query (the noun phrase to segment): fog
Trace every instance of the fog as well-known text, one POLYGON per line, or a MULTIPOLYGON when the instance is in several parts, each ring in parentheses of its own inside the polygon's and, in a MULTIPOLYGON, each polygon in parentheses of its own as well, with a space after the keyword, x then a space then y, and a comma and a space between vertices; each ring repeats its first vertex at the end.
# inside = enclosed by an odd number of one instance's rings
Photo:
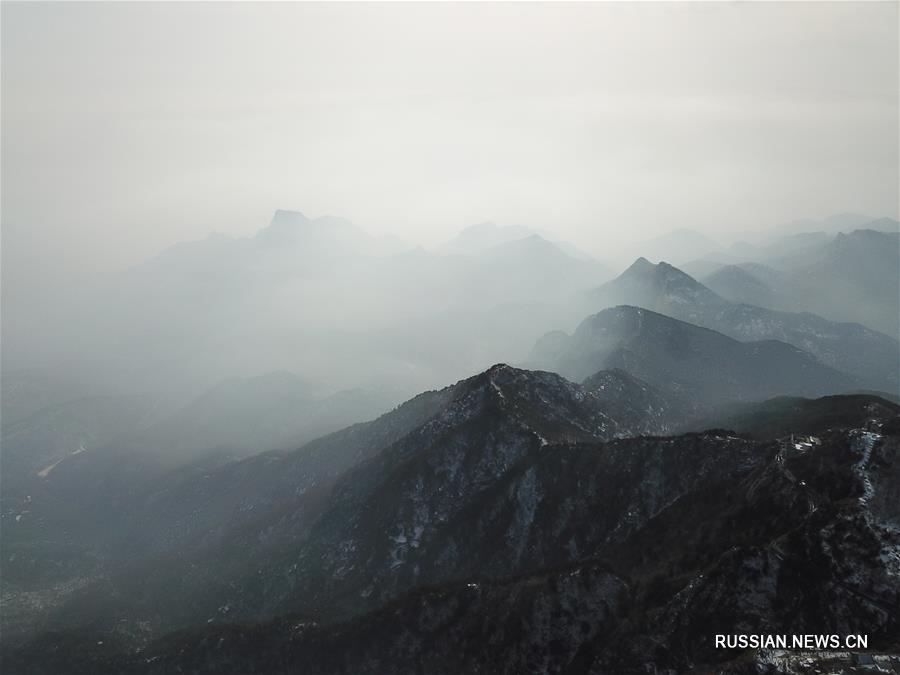
POLYGON ((277 207, 345 217, 375 234, 396 234, 411 242, 433 246, 466 226, 486 220, 552 230, 598 256, 633 235, 641 239, 685 226, 727 239, 735 231, 846 211, 897 216, 897 8, 894 3, 616 4, 378 5, 262 3, 3 4, 3 146, 5 282, 53 292, 64 278, 129 267, 177 241, 204 237, 212 231, 247 236, 265 224, 277 207))
MULTIPOLYGON (((270 3, 4 4, 2 9, 3 369, 55 399, 104 394, 148 396, 154 424, 224 383, 287 372, 318 402, 352 391, 369 398, 361 415, 379 411, 423 389, 440 386, 500 361, 525 362, 535 341, 549 330, 571 331, 593 310, 588 293, 641 257, 698 266, 779 259, 778 251, 732 247, 764 247, 788 233, 850 231, 880 217, 898 216, 898 7, 893 3, 363 5, 270 3), (38 372, 55 384, 33 384, 38 372)), ((847 309, 861 297, 855 287, 816 310, 834 320, 865 320, 884 332, 884 303, 868 305, 862 319, 847 309)), ((781 297, 780 310, 803 304, 781 297)))
POLYGON ((587 3, 1 2, 0 11, 2 298, 0 372, 0 654, 4 673, 367 673, 771 671, 771 654, 712 649, 708 626, 731 636, 757 624, 777 633, 867 635, 867 650, 779 655, 786 672, 821 672, 896 662, 898 617, 884 603, 897 598, 900 417, 900 34, 898 2, 609 2, 587 3))

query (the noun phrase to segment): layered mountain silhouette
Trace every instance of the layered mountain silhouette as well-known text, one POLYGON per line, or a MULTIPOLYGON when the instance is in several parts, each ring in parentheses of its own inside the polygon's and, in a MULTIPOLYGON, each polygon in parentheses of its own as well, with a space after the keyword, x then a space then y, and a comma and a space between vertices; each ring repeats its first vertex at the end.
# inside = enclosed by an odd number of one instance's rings
POLYGON ((0 484, 6 497, 13 500, 32 493, 48 480, 58 485, 65 463, 71 463, 78 456, 89 453, 78 461, 92 466, 99 476, 132 465, 152 473, 176 467, 210 453, 229 458, 246 456, 277 448, 296 448, 305 442, 363 420, 371 420, 392 407, 395 401, 383 392, 354 390, 323 394, 320 387, 294 374, 281 372, 224 381, 169 415, 159 401, 143 396, 103 396, 80 398, 44 408, 3 425, 1 456, 4 468, 0 484))
POLYGON ((491 222, 484 222, 465 228, 451 239, 437 247, 436 252, 444 254, 478 255, 486 252, 495 247, 528 238, 537 237, 549 242, 555 247, 571 257, 579 260, 592 261, 592 256, 580 249, 572 243, 558 240, 546 233, 522 226, 511 225, 501 226, 491 222))
POLYGON ((764 269, 753 264, 743 264, 741 265, 726 265, 702 278, 702 284, 722 297, 732 302, 774 309, 784 309, 792 304, 775 286, 776 279, 782 275, 772 268, 764 269))
POLYGON ((721 256, 705 261, 694 261, 685 269, 697 273, 704 284, 726 299, 780 310, 813 312, 834 321, 857 322, 896 338, 900 332, 900 263, 900 235, 897 221, 882 219, 868 224, 866 228, 832 236, 820 233, 783 238, 768 247, 744 251, 742 256, 726 260, 721 256))
POLYGON ((705 284, 673 266, 641 258, 611 282, 603 265, 569 245, 530 229, 479 224, 432 251, 370 235, 344 219, 278 211, 269 226, 244 239, 217 236, 171 248, 91 295, 53 359, 56 370, 4 372, 2 428, 0 653, 3 673, 421 673, 836 672, 861 655, 830 651, 798 656, 714 648, 713 634, 868 634, 870 654, 900 652, 900 490, 900 346, 895 338, 866 326, 890 324, 898 237, 887 220, 841 236, 833 228, 860 227, 862 217, 849 214, 767 244, 740 243, 726 250, 693 232, 680 232, 647 244, 645 256, 702 256, 705 284))
POLYGON ((537 234, 532 230, 522 226, 500 226, 492 222, 484 222, 464 228, 455 236, 441 245, 438 250, 443 253, 468 255, 479 254, 495 246, 526 238, 537 234))
POLYGON ((860 387, 895 393, 900 385, 899 347, 897 340, 858 324, 836 323, 806 312, 800 313, 781 312, 753 305, 730 302, 678 269, 666 263, 653 264, 641 257, 620 276, 590 293, 592 301, 599 307, 627 304, 641 307, 720 332, 741 341, 780 340, 808 352, 823 363, 856 379, 860 387))
POLYGON ((10 354, 40 342, 44 361, 53 361, 59 374, 104 392, 132 391, 170 403, 172 413, 224 380, 243 379, 283 370, 328 383, 330 390, 383 389, 400 392, 401 399, 483 369, 496 361, 520 359, 543 332, 578 319, 575 295, 610 278, 607 267, 580 254, 572 255, 540 235, 495 237, 496 243, 453 254, 402 246, 393 239, 374 237, 341 217, 309 218, 298 212, 277 211, 270 224, 251 237, 234 238, 221 235, 178 244, 96 288, 58 324, 21 344, 4 345, 10 354))
POLYGON ((817 396, 851 390, 856 386, 853 379, 822 364, 809 354, 786 343, 774 340, 741 342, 720 333, 678 320, 639 307, 621 306, 605 310, 585 320, 571 336, 561 333, 550 333, 536 344, 530 360, 533 365, 555 371, 573 380, 581 380, 600 370, 618 368, 696 408, 712 405, 723 400, 756 400, 788 392, 803 396, 817 396))

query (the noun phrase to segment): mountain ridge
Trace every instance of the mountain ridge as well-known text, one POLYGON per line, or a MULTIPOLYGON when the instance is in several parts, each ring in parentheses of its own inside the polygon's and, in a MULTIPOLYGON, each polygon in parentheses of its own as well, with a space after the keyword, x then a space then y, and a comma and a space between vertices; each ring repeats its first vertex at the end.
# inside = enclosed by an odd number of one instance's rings
POLYGON ((653 266, 645 260, 633 265, 620 276, 591 292, 590 297, 595 306, 635 305, 704 327, 712 329, 742 341, 774 339, 786 342, 811 353, 826 365, 858 378, 863 387, 889 391, 900 390, 900 344, 894 339, 858 324, 833 322, 808 312, 796 313, 779 311, 728 301, 677 268, 664 263, 653 266))
POLYGON ((584 320, 571 336, 554 333, 536 344, 528 363, 560 372, 571 379, 581 380, 600 370, 620 368, 633 376, 682 399, 686 397, 702 408, 720 400, 765 398, 788 391, 816 395, 835 393, 853 388, 854 380, 817 362, 811 355, 783 342, 772 340, 743 343, 716 331, 672 318, 640 307, 619 306, 604 310, 584 320))

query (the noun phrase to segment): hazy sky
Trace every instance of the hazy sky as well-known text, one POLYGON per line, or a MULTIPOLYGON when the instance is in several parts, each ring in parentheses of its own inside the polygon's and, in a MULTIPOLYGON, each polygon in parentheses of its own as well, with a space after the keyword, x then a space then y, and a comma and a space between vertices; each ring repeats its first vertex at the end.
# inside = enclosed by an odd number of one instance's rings
POLYGON ((426 244, 445 239, 462 226, 485 220, 550 229, 596 253, 626 236, 649 236, 684 225, 717 233, 846 211, 896 216, 898 196, 898 3, 632 4, 349 4, 175 3, 21 4, 2 2, 2 190, 3 279, 5 292, 38 298, 88 274, 134 264, 175 241, 203 237, 212 230, 243 236, 265 224, 276 207, 342 215, 373 232, 393 233, 426 244))

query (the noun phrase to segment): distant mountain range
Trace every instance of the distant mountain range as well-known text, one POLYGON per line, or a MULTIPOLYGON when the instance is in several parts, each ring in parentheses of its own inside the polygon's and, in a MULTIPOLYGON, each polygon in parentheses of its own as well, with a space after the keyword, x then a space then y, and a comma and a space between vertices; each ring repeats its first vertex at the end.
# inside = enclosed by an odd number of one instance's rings
MULTIPOLYGON (((270 224, 248 239, 219 236, 176 245, 94 290, 61 324, 41 333, 43 360, 55 362, 57 374, 104 392, 132 391, 167 401, 173 411, 225 379, 245 378, 280 370, 327 382, 332 391, 363 388, 399 390, 404 397, 486 367, 495 361, 521 359, 542 332, 577 320, 575 295, 610 278, 607 267, 580 254, 573 257, 561 247, 533 233, 522 237, 501 235, 460 255, 405 248, 393 239, 373 237, 345 220, 332 217, 310 219, 296 212, 278 211, 270 224)), ((18 347, 5 345, 8 354, 18 347)))
POLYGON ((784 310, 793 304, 779 290, 779 284, 784 275, 776 270, 753 263, 737 265, 724 265, 702 278, 702 283, 721 297, 736 303, 754 305, 771 309, 784 310))
POLYGON ((446 254, 478 255, 502 244, 506 244, 525 239, 536 237, 547 241, 570 257, 580 260, 589 261, 593 259, 591 255, 569 242, 558 240, 548 233, 542 231, 516 225, 500 226, 490 221, 466 227, 454 237, 435 249, 437 253, 446 254))
POLYGON ((741 342, 720 333, 637 307, 621 306, 605 310, 585 320, 571 336, 552 332, 537 342, 529 364, 558 372, 577 382, 600 370, 618 368, 683 401, 690 401, 698 408, 726 400, 757 400, 787 393, 805 396, 818 396, 852 390, 856 385, 852 378, 822 364, 809 354, 788 344, 774 340, 741 342))
POLYGON ((0 454, 3 464, 2 487, 7 496, 26 494, 34 489, 34 483, 46 480, 76 453, 97 453, 108 459, 111 452, 139 464, 146 462, 160 466, 177 466, 201 454, 212 451, 240 457, 278 448, 295 448, 308 441, 360 421, 373 419, 393 406, 397 402, 387 394, 363 390, 349 390, 326 395, 314 384, 292 373, 278 372, 256 377, 224 381, 173 413, 160 413, 161 404, 149 397, 103 396, 81 398, 41 408, 36 412, 4 424, 0 454))
POLYGON ((900 332, 900 240, 897 221, 884 219, 871 224, 885 229, 863 229, 831 236, 821 232, 782 238, 767 247, 745 249, 738 255, 721 256, 713 255, 704 260, 695 260, 684 267, 684 271, 697 275, 707 286, 726 299, 737 302, 747 302, 772 309, 813 312, 831 320, 860 323, 896 338, 900 332))
POLYGON ((807 312, 795 313, 776 311, 753 305, 730 302, 680 270, 666 263, 652 264, 642 257, 620 276, 590 293, 591 302, 598 308, 626 304, 638 306, 717 331, 741 341, 780 340, 808 352, 823 363, 855 379, 859 388, 869 388, 894 393, 900 391, 900 347, 897 340, 858 324, 832 322, 807 312))
POLYGON ((845 213, 833 215, 822 219, 800 219, 778 226, 772 234, 776 236, 781 236, 785 233, 791 234, 813 232, 823 232, 830 234, 844 233, 859 229, 871 229, 886 232, 895 232, 900 231, 900 223, 895 219, 887 217, 874 218, 870 215, 855 213, 845 213))

